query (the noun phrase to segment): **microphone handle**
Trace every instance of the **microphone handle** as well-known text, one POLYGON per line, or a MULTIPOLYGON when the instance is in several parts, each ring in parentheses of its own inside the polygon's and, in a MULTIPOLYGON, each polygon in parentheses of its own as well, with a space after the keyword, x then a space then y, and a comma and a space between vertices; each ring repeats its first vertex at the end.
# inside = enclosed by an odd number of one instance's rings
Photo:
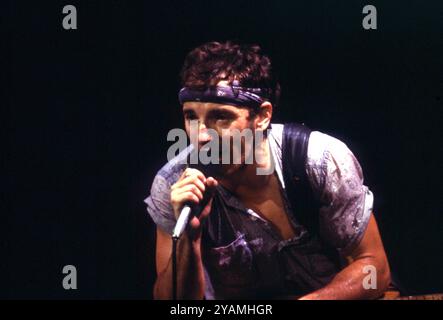
POLYGON ((173 231, 172 238, 175 239, 179 239, 179 238, 185 229, 187 225, 191 215, 192 210, 190 206, 189 205, 185 205, 182 209, 180 214, 173 231))

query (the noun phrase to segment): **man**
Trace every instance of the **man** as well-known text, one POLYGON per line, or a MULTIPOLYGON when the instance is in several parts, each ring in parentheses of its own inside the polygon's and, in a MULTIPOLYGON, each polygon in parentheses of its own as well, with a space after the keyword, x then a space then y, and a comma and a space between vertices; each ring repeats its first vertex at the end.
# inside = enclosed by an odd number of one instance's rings
POLYGON ((181 75, 183 87, 179 94, 184 116, 187 135, 192 131, 191 123, 198 123, 198 137, 194 145, 199 150, 216 138, 209 131, 214 130, 220 138, 232 139, 234 131, 250 130, 256 133, 263 133, 264 138, 252 145, 242 140, 240 161, 220 164, 214 174, 190 167, 182 162, 190 154, 185 150, 161 169, 155 177, 149 197, 145 200, 149 213, 157 225, 156 261, 157 275, 154 291, 155 299, 171 299, 173 294, 172 231, 184 204, 200 204, 200 210, 190 221, 185 233, 180 237, 176 252, 177 299, 289 298, 310 299, 369 299, 379 297, 388 286, 390 279, 389 267, 372 211, 373 195, 363 183, 363 175, 359 163, 345 144, 330 136, 299 126, 271 124, 272 113, 280 92, 279 85, 274 79, 269 58, 261 54, 259 46, 238 45, 229 41, 225 43, 210 42, 191 51, 186 58, 181 75), (245 160, 253 147, 256 157, 251 163, 245 160), (289 174, 292 167, 298 172, 298 177, 289 174))

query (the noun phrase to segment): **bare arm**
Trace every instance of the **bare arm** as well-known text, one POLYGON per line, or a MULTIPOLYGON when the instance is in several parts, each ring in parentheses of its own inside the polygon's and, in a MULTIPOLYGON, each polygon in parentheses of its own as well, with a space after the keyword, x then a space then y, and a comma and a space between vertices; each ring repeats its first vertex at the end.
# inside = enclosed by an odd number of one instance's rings
MULTIPOLYGON (((202 299, 204 294, 204 276, 199 241, 192 241, 185 232, 178 242, 177 249, 177 299, 202 299)), ((171 236, 157 228, 156 259, 157 279, 154 288, 154 299, 172 299, 172 241, 171 236)))
POLYGON ((320 289, 302 297, 301 300, 344 299, 374 299, 382 295, 388 286, 390 281, 390 270, 377 225, 373 214, 370 219, 369 224, 363 238, 359 244, 352 252, 348 258, 351 262, 348 266, 338 273, 334 279, 326 286, 320 289), (377 284, 375 289, 365 289, 363 284, 365 278, 370 274, 363 271, 364 267, 369 265, 374 266, 376 271, 377 284))
MULTIPOLYGON (((179 238, 177 246, 177 299, 203 299, 205 285, 203 264, 201 254, 201 222, 209 215, 213 199, 209 196, 209 200, 198 217, 193 217, 190 222, 187 231, 179 238)), ((205 188, 209 189, 206 194, 211 194, 211 189, 213 190, 218 184, 216 180, 210 177, 206 179, 200 171, 193 169, 186 169, 178 182, 171 187, 171 203, 173 207, 176 218, 185 202, 191 202, 198 203, 204 199, 205 188)), ((156 253, 156 261, 157 279, 154 286, 154 299, 172 299, 172 239, 170 235, 157 228, 156 253)))

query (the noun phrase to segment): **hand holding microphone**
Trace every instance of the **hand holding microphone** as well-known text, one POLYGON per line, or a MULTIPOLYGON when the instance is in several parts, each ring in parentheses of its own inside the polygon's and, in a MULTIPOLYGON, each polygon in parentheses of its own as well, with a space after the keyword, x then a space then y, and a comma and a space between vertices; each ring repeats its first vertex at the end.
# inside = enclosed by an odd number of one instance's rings
POLYGON ((173 233, 173 237, 179 238, 180 236, 188 224, 190 226, 196 239, 201 236, 201 223, 209 214, 211 209, 213 193, 218 183, 214 178, 210 177, 206 178, 202 172, 193 168, 187 168, 176 183, 171 186, 171 201, 175 215, 178 219, 173 233))

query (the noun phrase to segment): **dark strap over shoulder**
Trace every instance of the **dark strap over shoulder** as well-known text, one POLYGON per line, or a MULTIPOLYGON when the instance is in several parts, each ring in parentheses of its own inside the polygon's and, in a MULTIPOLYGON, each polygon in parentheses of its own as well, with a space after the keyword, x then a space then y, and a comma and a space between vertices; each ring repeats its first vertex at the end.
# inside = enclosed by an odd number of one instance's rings
POLYGON ((306 173, 306 164, 309 139, 311 132, 309 128, 301 124, 296 123, 284 124, 283 132, 282 147, 282 157, 283 175, 288 199, 292 209, 298 222, 305 226, 310 231, 318 231, 318 210, 319 206, 315 198, 306 173))

